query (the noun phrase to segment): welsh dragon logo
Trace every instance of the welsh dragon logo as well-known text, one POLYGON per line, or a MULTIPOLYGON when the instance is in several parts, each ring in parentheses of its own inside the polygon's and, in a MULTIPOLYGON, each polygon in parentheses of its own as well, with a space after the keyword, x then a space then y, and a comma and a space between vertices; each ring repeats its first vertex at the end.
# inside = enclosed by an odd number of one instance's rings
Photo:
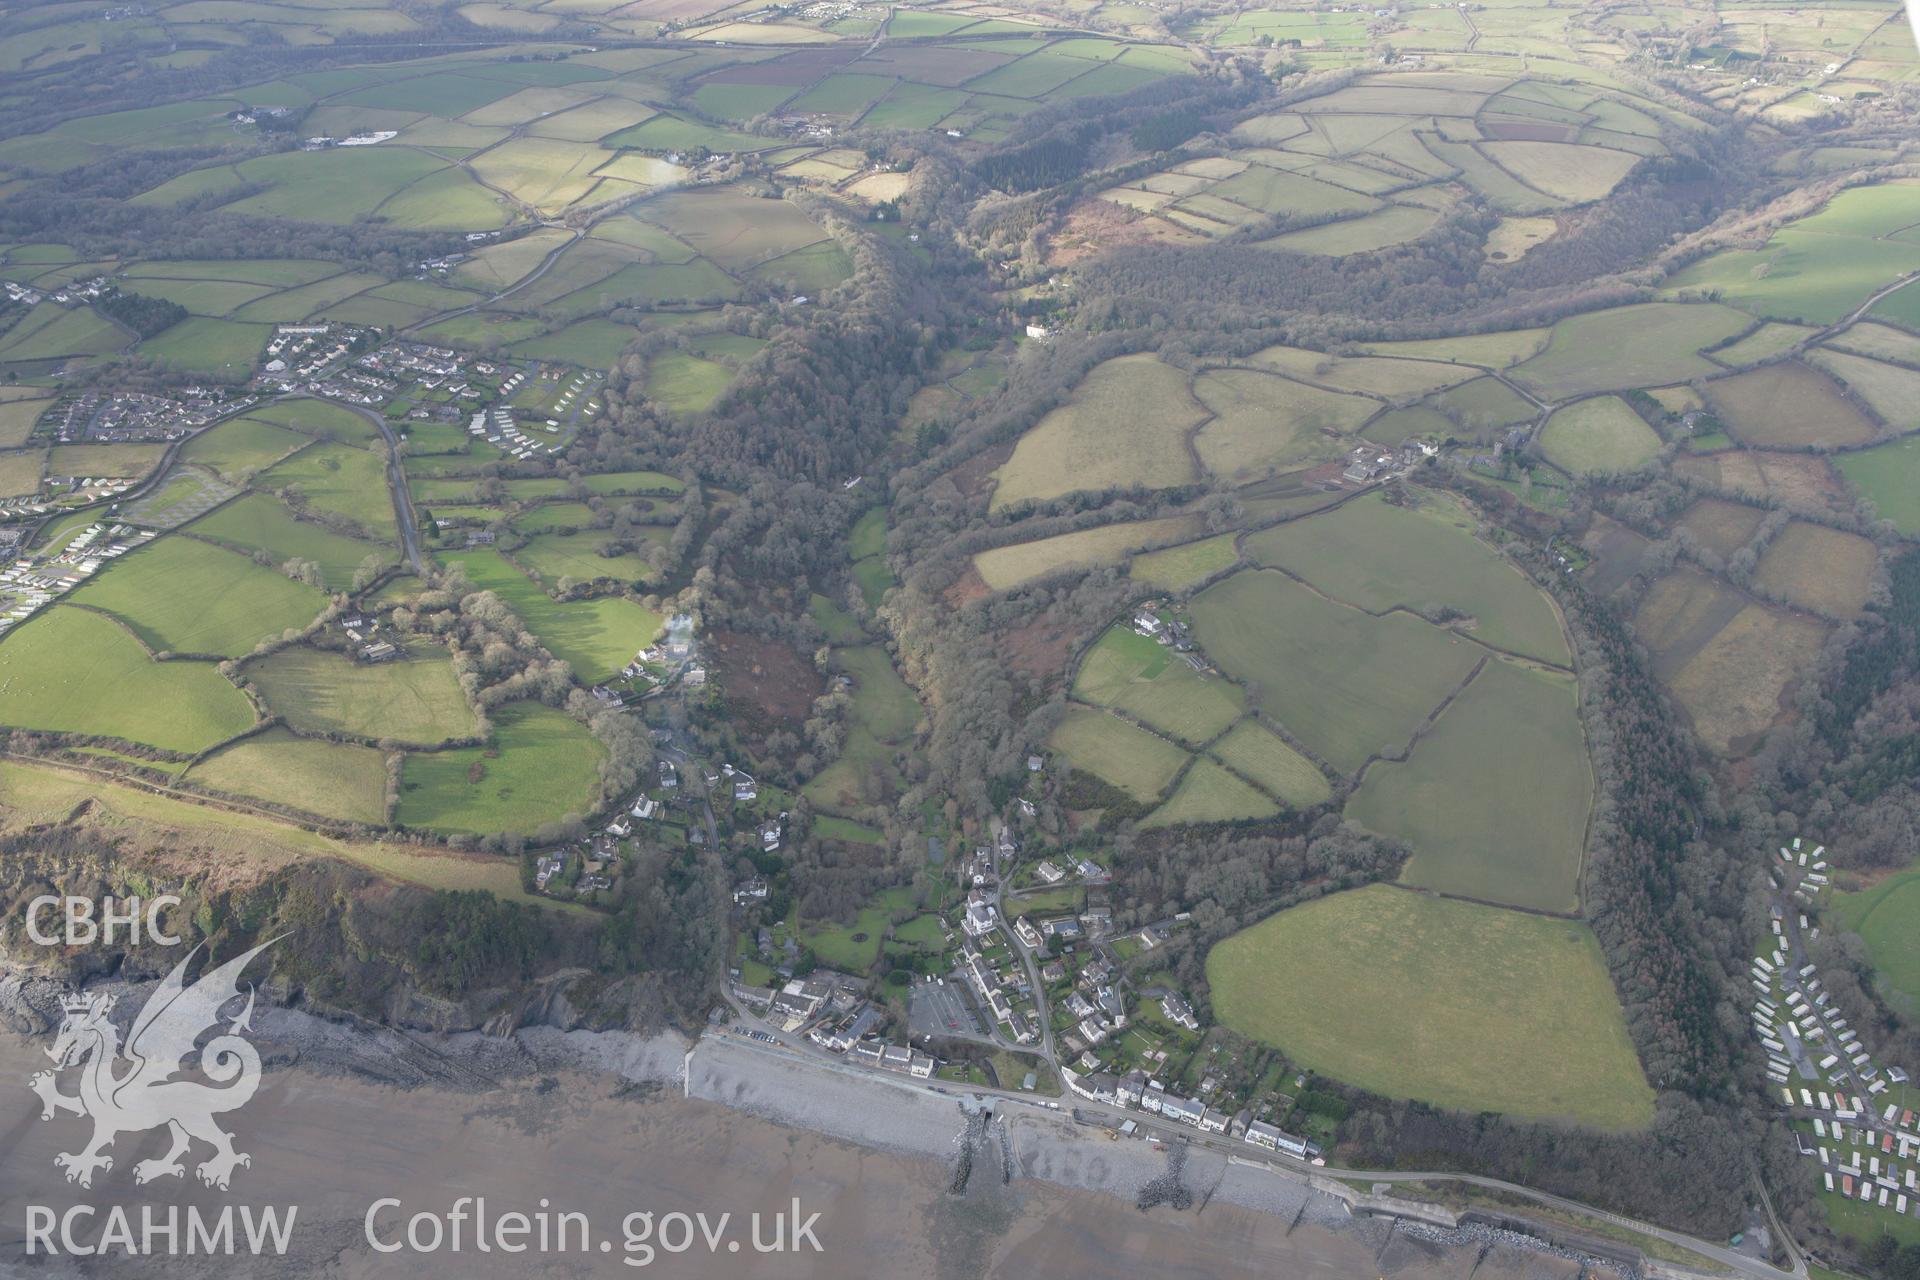
POLYGON ((134 1018, 123 1047, 118 1030, 107 1017, 115 998, 102 993, 63 997, 64 1020, 48 1055, 57 1066, 34 1074, 28 1082, 43 1102, 43 1121, 65 1111, 93 1119, 93 1137, 82 1150, 54 1157, 69 1182, 90 1188, 94 1172, 113 1168, 113 1158, 105 1153, 119 1135, 167 1127, 172 1147, 160 1158, 139 1161, 134 1167, 136 1183, 185 1175, 183 1160, 196 1140, 213 1147, 213 1154, 195 1169, 203 1184, 226 1190, 236 1167, 251 1165, 251 1156, 237 1151, 215 1118, 245 1106, 257 1091, 262 1069, 258 1052, 242 1033, 250 1030, 255 995, 249 983, 243 1008, 198 1050, 197 1066, 211 1084, 177 1077, 202 1034, 221 1025, 221 1011, 241 996, 238 979, 249 963, 277 939, 273 939, 204 974, 189 987, 183 977, 199 946, 167 975, 134 1018), (58 1073, 79 1068, 78 1093, 71 1097, 59 1092, 58 1073))

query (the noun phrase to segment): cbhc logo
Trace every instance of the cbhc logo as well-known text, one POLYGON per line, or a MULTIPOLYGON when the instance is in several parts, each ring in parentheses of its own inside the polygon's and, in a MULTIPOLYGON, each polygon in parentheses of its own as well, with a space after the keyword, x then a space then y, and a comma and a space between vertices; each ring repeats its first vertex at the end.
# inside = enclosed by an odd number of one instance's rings
POLYGON ((91 898, 48 894, 34 898, 28 905, 26 920, 27 937, 40 946, 113 945, 120 930, 125 929, 127 945, 140 945, 143 936, 156 945, 178 946, 182 938, 163 929, 161 914, 166 908, 181 906, 181 898, 168 894, 144 900, 137 896, 117 900, 110 895, 101 900, 96 920, 96 904, 91 898))

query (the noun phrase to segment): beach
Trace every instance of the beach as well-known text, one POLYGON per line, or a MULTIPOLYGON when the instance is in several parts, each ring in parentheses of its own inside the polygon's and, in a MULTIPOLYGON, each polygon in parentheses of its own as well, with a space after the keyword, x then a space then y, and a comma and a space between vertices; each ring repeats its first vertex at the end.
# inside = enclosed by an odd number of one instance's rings
POLYGON ((258 1095, 225 1124, 250 1159, 225 1193, 182 1177, 135 1185, 134 1164, 165 1150, 164 1130, 122 1136, 111 1150, 116 1162, 86 1189, 65 1182, 53 1159, 85 1143, 90 1123, 70 1114, 45 1122, 26 1078, 45 1065, 46 1036, 0 1035, 0 1090, 5 1155, 0 1157, 0 1273, 49 1276, 469 1276, 840 1277, 870 1273, 944 1280, 1045 1275, 1070 1280, 1116 1275, 1341 1277, 1574 1276, 1579 1269, 1549 1256, 1418 1236, 1384 1220, 1350 1218, 1343 1203, 1276 1174, 1203 1151, 1171 1153, 1142 1140, 1116 1140, 1031 1105, 996 1103, 989 1119, 974 1101, 765 1053, 721 1033, 701 1039, 528 1029, 513 1037, 418 1037, 340 1026, 286 1010, 260 1010, 255 1038, 267 1064, 258 1095), (128 1214, 275 1208, 296 1212, 284 1251, 217 1259, 158 1252, 82 1258, 28 1246, 29 1213, 64 1216, 76 1205, 93 1231, 113 1205, 128 1214), (522 1252, 477 1248, 489 1230, 496 1246, 534 1238, 496 1234, 513 1215, 587 1225, 522 1252), (1171 1160, 1189 1203, 1137 1208, 1139 1189, 1168 1175, 1171 1160), (781 1252, 762 1252, 777 1225, 785 1236, 781 1252))

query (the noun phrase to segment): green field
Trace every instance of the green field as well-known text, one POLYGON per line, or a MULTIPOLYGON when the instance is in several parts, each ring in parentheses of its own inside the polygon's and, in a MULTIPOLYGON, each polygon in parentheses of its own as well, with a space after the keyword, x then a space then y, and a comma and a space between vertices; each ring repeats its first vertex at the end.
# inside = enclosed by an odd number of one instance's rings
POLYGON ((1149 827, 1233 821, 1268 817, 1278 812, 1279 806, 1261 792, 1213 761, 1205 758, 1195 761, 1171 797, 1154 811, 1141 825, 1149 827))
POLYGON ((546 823, 589 813, 597 797, 599 765, 606 752, 586 728, 559 711, 537 703, 515 703, 495 711, 493 741, 487 746, 408 755, 403 766, 397 821, 405 826, 444 831, 488 834, 503 832, 531 833, 546 823))
MULTIPOLYGON (((1245 369, 1211 370, 1195 381, 1194 394, 1212 417, 1194 436, 1194 450, 1211 473, 1240 482, 1295 469, 1337 456, 1346 445, 1338 438, 1356 430, 1381 407, 1377 401, 1358 395, 1326 390, 1274 374, 1245 369)), ((1315 362, 1307 363, 1306 372, 1315 372, 1315 362)), ((1272 352, 1254 357, 1272 359, 1272 352)), ((1371 362, 1349 361, 1348 366, 1371 362)))
POLYGON ((1475 537, 1471 514, 1444 497, 1427 497, 1418 508, 1390 504, 1380 495, 1369 495, 1323 514, 1282 524, 1247 539, 1246 550, 1256 564, 1284 569, 1329 595, 1376 614, 1403 607, 1430 619, 1449 611, 1472 620, 1469 634, 1493 647, 1562 665, 1570 660, 1565 638, 1552 605, 1524 574, 1475 537))
POLYGON ((1920 267, 1920 245, 1900 230, 1920 221, 1920 186, 1909 182, 1849 188, 1835 196, 1821 211, 1783 227, 1760 249, 1729 249, 1690 265, 1667 280, 1670 289, 1709 293, 1771 319, 1827 324, 1839 320, 1879 288, 1920 267))
POLYGON ((989 549, 974 555, 975 568, 987 586, 995 590, 1008 590, 1054 573, 1121 563, 1131 552, 1147 546, 1183 539, 1201 531, 1201 521, 1192 517, 1171 517, 1162 519, 1114 524, 989 549))
POLYGON ((317 398, 296 398, 257 405, 247 414, 248 418, 279 425, 322 439, 351 444, 373 445, 381 439, 378 427, 352 409, 317 398))
POLYGON ((59 475, 143 477, 152 472, 165 452, 165 446, 147 443, 117 443, 113 444, 75 444, 57 445, 50 451, 47 462, 49 473, 59 475))
POLYGON ((308 626, 328 602, 324 594, 270 569, 260 567, 245 556, 196 539, 167 536, 121 559, 69 595, 69 602, 98 608, 121 618, 151 649, 181 654, 244 655, 263 639, 308 626))
POLYGON ((1252 719, 1245 719, 1211 747, 1211 753, 1223 763, 1259 784, 1291 806, 1303 809, 1325 802, 1332 793, 1326 778, 1313 763, 1273 732, 1252 719))
POLYGON ((183 447, 179 455, 182 461, 206 466, 230 482, 240 484, 309 442, 307 437, 274 424, 243 417, 220 424, 197 436, 183 447))
POLYGON ((90 308, 67 309, 51 302, 42 302, 0 337, 0 363, 23 362, 98 355, 122 350, 131 344, 133 336, 90 308))
POLYGON ((1902 439, 1863 450, 1841 454, 1833 460, 1839 471, 1862 496, 1874 504, 1878 518, 1891 521, 1900 532, 1909 537, 1920 537, 1920 436, 1909 436, 1902 439))
POLYGON ((1544 398, 1555 401, 1590 392, 1670 384, 1714 372, 1719 367, 1695 353, 1748 329, 1752 320, 1737 311, 1714 304, 1684 305, 1664 303, 1647 303, 1587 313, 1558 322, 1544 351, 1512 369, 1511 377, 1544 398))
POLYGON ((1714 349, 1710 357, 1717 362, 1736 368, 1774 358, 1790 351, 1817 331, 1810 327, 1778 323, 1762 324, 1752 333, 1726 346, 1714 349))
POLYGON ((418 745, 434 745, 473 734, 475 718, 460 688, 450 661, 445 656, 421 657, 375 665, 360 663, 338 654, 299 647, 283 650, 248 666, 244 672, 271 710, 298 732, 336 734, 376 741, 385 740, 418 745))
POLYGON ((1448 433, 1484 441, 1493 439, 1496 432, 1533 419, 1537 411, 1531 403, 1499 379, 1489 376, 1471 380, 1433 397, 1426 403, 1445 416, 1453 429, 1448 433))
POLYGON ((1137 633, 1128 623, 1114 625, 1087 651, 1073 685, 1073 696, 1091 704, 1115 708, 1172 737, 1194 745, 1205 743, 1224 731, 1244 711, 1244 699, 1237 688, 1221 679, 1201 677, 1175 650, 1137 633))
POLYGON ((27 821, 55 822, 81 805, 99 806, 116 825, 124 824, 143 837, 170 832, 182 832, 214 858, 232 858, 238 863, 264 858, 278 862, 316 857, 336 858, 359 865, 383 877, 439 889, 482 889, 506 900, 541 904, 561 911, 585 911, 582 907, 533 896, 521 888, 517 864, 495 856, 455 854, 443 849, 398 843, 335 839, 257 815, 181 801, 48 766, 0 763, 0 782, 15 806, 10 812, 27 821))
POLYGON ((311 522, 297 520, 277 498, 255 491, 225 504, 190 525, 187 532, 249 550, 263 550, 277 563, 296 558, 316 562, 329 590, 348 590, 359 567, 369 556, 389 565, 399 559, 395 549, 339 534, 311 522))
POLYGON ((1881 993, 1910 1017, 1920 1012, 1920 863, 1857 892, 1835 894, 1833 911, 1842 925, 1865 940, 1881 993))
POLYGON ((283 493, 292 487, 311 509, 339 516, 378 537, 398 542, 398 531, 393 502, 386 480, 384 447, 380 453, 343 444, 327 443, 314 446, 260 474, 256 483, 283 493))
POLYGON ((249 373, 259 357, 270 331, 268 325, 195 317, 180 322, 140 344, 139 354, 179 371, 232 376, 249 373))
POLYGON ((1107 712, 1071 705, 1048 741, 1049 748, 1066 756, 1075 767, 1100 778, 1148 803, 1156 800, 1179 771, 1187 756, 1172 744, 1107 712))
POLYGON ((1206 411, 1188 392, 1186 375, 1148 354, 1121 357, 1095 367, 1074 392, 1068 404, 1051 412, 1021 437, 1008 461, 995 472, 994 510, 1029 501, 1044 501, 1078 491, 1130 487, 1159 488, 1186 483, 1197 477, 1185 444, 1185 433, 1206 418, 1206 411))
POLYGON ((598 532, 577 534, 541 533, 510 553, 516 561, 540 575, 544 583, 552 587, 568 577, 583 583, 599 578, 610 578, 629 583, 650 581, 655 575, 641 552, 628 552, 613 556, 601 555, 600 550, 612 535, 598 532))
POLYGON ((723 365, 686 352, 668 351, 655 356, 648 362, 645 384, 647 396, 674 414, 700 414, 710 408, 724 391, 732 376, 732 372, 723 365))
POLYGON ((1235 534, 1222 534, 1211 538, 1136 556, 1129 565, 1129 577, 1161 589, 1178 591, 1188 589, 1210 577, 1232 567, 1238 559, 1235 534))
POLYGON ((1547 459, 1572 476, 1629 472, 1658 456, 1662 440, 1625 401, 1616 396, 1606 395, 1588 398, 1555 410, 1539 433, 1540 449, 1547 459))
POLYGON ((1372 765, 1346 807, 1348 816, 1363 825, 1409 842, 1415 853, 1401 874, 1403 883, 1448 894, 1566 914, 1579 908, 1577 887, 1594 784, 1570 681, 1493 660, 1439 717, 1404 763, 1381 761, 1372 765))
POLYGON ((1336 894, 1278 914, 1218 944, 1206 959, 1215 1012, 1228 1027, 1280 1047, 1299 1065, 1376 1092, 1466 1111, 1497 1111, 1527 1119, 1566 1121, 1611 1132, 1644 1128, 1652 1121, 1654 1096, 1641 1070, 1597 942, 1586 925, 1378 886, 1336 894))
POLYGON ((302 738, 276 727, 222 749, 196 764, 187 774, 187 782, 218 792, 261 800, 337 820, 377 825, 385 821, 386 763, 382 752, 368 747, 302 738))
POLYGON ((1233 575, 1196 596, 1192 604, 1195 635, 1205 653, 1228 675, 1243 681, 1257 703, 1311 749, 1342 771, 1353 771, 1374 754, 1400 750, 1435 707, 1465 679, 1485 649, 1402 613, 1379 617, 1329 602, 1275 570, 1250 570, 1233 575))
POLYGON ((210 664, 194 662, 154 663, 131 635, 112 619, 81 609, 56 605, 9 633, 0 644, 0 723, 14 727, 120 738, 182 753, 196 752, 243 731, 254 723, 254 714, 244 695, 219 676, 210 664))
POLYGON ((1811 362, 1841 381, 1894 431, 1908 431, 1920 426, 1920 371, 1848 353, 1817 348, 1807 354, 1811 362))
POLYGON ((444 554, 441 558, 448 564, 461 564, 475 587, 496 592, 553 655, 571 664, 577 677, 586 682, 600 681, 623 667, 656 637, 665 619, 633 601, 617 596, 559 603, 496 552, 484 549, 444 554))

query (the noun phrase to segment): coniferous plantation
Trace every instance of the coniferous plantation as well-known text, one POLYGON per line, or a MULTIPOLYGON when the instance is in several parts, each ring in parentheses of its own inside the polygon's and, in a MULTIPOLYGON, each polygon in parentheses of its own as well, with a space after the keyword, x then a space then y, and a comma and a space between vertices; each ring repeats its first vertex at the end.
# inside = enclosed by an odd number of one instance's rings
MULTIPOLYGON (((1646 6, 994 5, 193 4, 13 6, 0 16, 0 957, 23 982, 158 979, 178 958, 151 943, 94 952, 29 948, 20 922, 41 894, 175 894, 178 919, 220 956, 276 939, 260 1000, 417 1037, 557 1028, 762 1046, 854 1079, 1112 1132, 1115 1152, 1251 1157, 1366 1212, 1494 1222, 1567 1246, 1590 1268, 1658 1263, 1694 1274, 1920 1275, 1920 649, 1920 52, 1894 0, 1646 6)), ((1171 1219, 1184 1200, 1155 1182, 1140 1207, 1171 1219)))

